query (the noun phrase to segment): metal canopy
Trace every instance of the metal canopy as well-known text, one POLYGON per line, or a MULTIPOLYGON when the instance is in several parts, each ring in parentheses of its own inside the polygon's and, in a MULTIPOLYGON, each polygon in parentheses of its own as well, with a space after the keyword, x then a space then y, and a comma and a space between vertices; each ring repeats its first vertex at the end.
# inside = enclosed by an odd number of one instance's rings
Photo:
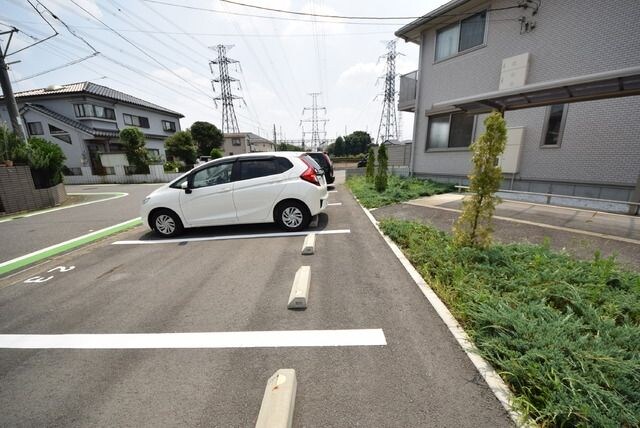
POLYGON ((433 105, 432 112, 457 109, 476 114, 488 112, 494 110, 502 111, 515 110, 557 104, 596 100, 636 95, 640 95, 640 67, 632 67, 623 69, 558 80, 522 86, 518 88, 487 93, 475 96, 457 99, 439 103, 433 105))

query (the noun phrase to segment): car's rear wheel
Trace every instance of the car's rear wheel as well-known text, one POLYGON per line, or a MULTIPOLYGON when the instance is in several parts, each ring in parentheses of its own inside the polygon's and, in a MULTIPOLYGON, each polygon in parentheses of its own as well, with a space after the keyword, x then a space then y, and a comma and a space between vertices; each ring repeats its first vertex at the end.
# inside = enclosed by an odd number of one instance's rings
POLYGON ((184 229, 180 219, 176 213, 167 209, 161 209, 153 213, 150 224, 158 235, 165 237, 171 237, 179 235, 184 229))
POLYGON ((307 207, 303 203, 291 200, 293 201, 283 201, 276 207, 275 214, 275 221, 281 228, 287 231, 299 231, 305 229, 311 221, 311 216, 307 207))

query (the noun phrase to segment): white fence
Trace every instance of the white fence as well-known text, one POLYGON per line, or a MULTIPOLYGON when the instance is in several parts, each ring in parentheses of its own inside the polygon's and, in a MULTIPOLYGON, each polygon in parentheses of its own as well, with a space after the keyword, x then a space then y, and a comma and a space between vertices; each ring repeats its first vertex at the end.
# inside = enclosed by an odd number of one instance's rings
POLYGON ((82 175, 64 176, 64 184, 70 185, 79 184, 125 184, 148 183, 165 183, 171 181, 185 173, 168 173, 164 172, 163 165, 149 165, 150 174, 136 174, 128 175, 125 171, 125 166, 119 165, 113 167, 115 173, 107 175, 93 175, 90 167, 81 167, 82 175))

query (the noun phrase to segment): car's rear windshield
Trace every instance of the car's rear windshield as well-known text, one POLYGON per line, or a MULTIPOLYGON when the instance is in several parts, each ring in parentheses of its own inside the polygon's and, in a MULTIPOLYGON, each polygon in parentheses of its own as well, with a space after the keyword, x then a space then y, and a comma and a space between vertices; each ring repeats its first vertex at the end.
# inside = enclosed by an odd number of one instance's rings
POLYGON ((308 156, 312 157, 317 163, 323 167, 327 167, 328 163, 326 158, 324 154, 319 152, 314 152, 312 153, 308 153, 308 156))
POLYGON ((317 170, 320 172, 324 172, 323 168, 319 164, 314 158, 309 155, 311 154, 304 154, 299 157, 303 159, 311 165, 317 170))

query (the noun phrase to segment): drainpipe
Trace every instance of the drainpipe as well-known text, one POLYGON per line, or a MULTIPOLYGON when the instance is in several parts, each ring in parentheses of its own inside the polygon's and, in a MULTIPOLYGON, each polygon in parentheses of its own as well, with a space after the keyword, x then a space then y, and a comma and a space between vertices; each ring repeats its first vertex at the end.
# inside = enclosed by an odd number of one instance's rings
POLYGON ((420 109, 420 104, 423 75, 423 69, 422 65, 423 59, 423 49, 424 43, 422 43, 424 38, 422 32, 420 35, 420 45, 419 64, 417 74, 417 86, 414 113, 413 136, 413 141, 411 149, 409 172, 411 178, 414 174, 414 170, 415 154, 418 143, 418 138, 417 140, 419 122, 422 117, 420 109))

